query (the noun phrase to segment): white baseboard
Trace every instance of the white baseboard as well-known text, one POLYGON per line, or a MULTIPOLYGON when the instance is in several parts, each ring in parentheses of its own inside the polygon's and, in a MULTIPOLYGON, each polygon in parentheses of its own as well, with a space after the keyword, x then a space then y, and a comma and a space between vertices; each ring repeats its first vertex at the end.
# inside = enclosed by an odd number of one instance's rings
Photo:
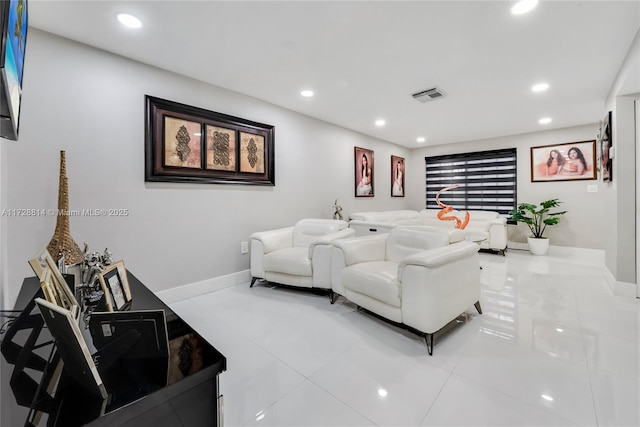
POLYGON ((223 276, 214 278, 157 292, 156 295, 167 305, 184 300, 244 283, 248 283, 251 279, 250 270, 246 270, 223 276))
POLYGON ((507 249, 521 250, 525 250, 527 251, 529 250, 528 243, 524 242, 508 241, 507 245, 507 249))
POLYGON ((605 262, 605 251, 603 250, 583 248, 569 247, 555 246, 551 245, 549 248, 549 254, 557 257, 576 260, 585 265, 597 266, 599 265, 604 266, 605 262))
POLYGON ((637 291, 636 284, 625 282, 617 281, 613 275, 606 266, 603 269, 603 276, 612 293, 619 296, 634 298, 637 298, 637 291))
MULTIPOLYGON (((550 245, 549 248, 548 255, 558 258, 568 262, 579 264, 595 266, 604 266, 605 262, 605 250, 571 247, 567 247, 550 245)), ((509 241, 507 247, 507 254, 509 250, 529 253, 529 248, 527 242, 521 242, 509 241)), ((544 256, 529 255, 531 256, 544 258, 544 256)))

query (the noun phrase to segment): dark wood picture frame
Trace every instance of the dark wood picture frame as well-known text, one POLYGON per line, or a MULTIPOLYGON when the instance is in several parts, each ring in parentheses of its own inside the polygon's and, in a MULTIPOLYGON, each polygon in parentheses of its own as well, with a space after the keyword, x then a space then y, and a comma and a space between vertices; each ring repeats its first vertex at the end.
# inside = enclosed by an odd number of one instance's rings
POLYGON ((405 197, 405 159, 401 157, 397 156, 391 155, 391 197, 405 197))
POLYGON ((374 151, 358 147, 354 147, 354 188, 356 197, 374 197, 375 193, 374 188, 374 178, 375 174, 374 163, 374 151))
POLYGON ((248 120, 146 95, 145 158, 145 182, 176 182, 222 184, 239 184, 275 186, 275 170, 274 149, 275 131, 274 126, 248 120))
POLYGON ((613 159, 611 155, 613 145, 611 128, 612 124, 612 111, 609 111, 603 121, 598 140, 598 148, 601 174, 603 181, 612 181, 613 175, 613 159))
POLYGON ((597 179, 596 166, 596 140, 574 142, 542 146, 531 147, 531 182, 569 181, 576 180, 592 180, 597 179))

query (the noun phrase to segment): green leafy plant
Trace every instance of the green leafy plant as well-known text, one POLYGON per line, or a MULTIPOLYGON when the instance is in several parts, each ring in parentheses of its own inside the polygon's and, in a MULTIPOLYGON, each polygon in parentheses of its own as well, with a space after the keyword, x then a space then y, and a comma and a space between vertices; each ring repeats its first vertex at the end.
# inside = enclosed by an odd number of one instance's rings
POLYGON ((516 221, 525 223, 531 231, 533 237, 538 238, 542 238, 546 227, 558 224, 560 220, 559 216, 564 214, 568 211, 562 211, 550 212, 550 210, 559 206, 561 202, 557 199, 551 199, 540 203, 540 207, 527 203, 521 203, 516 208, 510 212, 511 219, 516 221))

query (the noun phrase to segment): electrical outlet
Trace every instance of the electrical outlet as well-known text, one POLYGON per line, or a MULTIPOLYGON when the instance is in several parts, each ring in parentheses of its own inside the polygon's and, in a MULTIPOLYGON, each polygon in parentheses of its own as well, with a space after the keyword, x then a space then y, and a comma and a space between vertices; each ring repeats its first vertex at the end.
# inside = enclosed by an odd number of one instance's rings
POLYGON ((243 254, 247 254, 248 252, 248 242, 241 242, 241 246, 240 253, 243 254))

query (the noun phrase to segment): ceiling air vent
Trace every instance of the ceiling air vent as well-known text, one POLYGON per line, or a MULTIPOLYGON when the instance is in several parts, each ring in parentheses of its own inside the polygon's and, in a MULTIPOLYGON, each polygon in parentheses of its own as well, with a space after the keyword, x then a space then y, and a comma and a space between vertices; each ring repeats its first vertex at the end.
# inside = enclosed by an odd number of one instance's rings
POLYGON ((412 95, 413 98, 422 103, 433 101, 443 97, 445 95, 441 91, 436 88, 432 88, 427 90, 416 93, 412 95))

